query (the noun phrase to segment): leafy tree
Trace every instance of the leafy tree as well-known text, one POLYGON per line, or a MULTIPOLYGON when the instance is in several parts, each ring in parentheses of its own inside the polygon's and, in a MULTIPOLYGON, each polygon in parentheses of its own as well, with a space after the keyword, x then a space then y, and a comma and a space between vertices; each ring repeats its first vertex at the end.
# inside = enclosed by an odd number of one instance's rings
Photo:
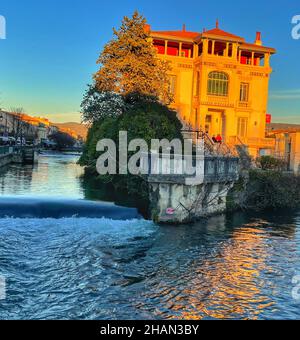
POLYGON ((141 96, 138 94, 132 94, 124 97, 124 111, 122 115, 115 117, 108 117, 93 124, 89 131, 83 154, 80 160, 80 165, 95 168, 97 159, 100 155, 96 151, 97 142, 102 139, 112 139, 118 144, 119 131, 128 131, 128 143, 133 139, 140 138, 144 139, 150 148, 151 139, 167 139, 171 140, 175 138, 182 139, 181 131, 182 125, 177 116, 176 112, 170 109, 166 106, 158 102, 153 97, 141 96))
POLYGON ((83 122, 88 123, 92 123, 102 121, 106 118, 111 117, 119 116, 123 112, 124 108, 124 102, 123 97, 119 94, 111 92, 99 92, 95 85, 90 85, 87 90, 85 94, 81 105, 82 113, 82 118, 83 122))
POLYGON ((61 132, 57 132, 48 137, 50 138, 49 139, 53 141, 57 144, 57 148, 60 149, 68 148, 69 147, 73 147, 76 141, 75 140, 73 137, 66 133, 61 132))
POLYGON ((108 138, 117 141, 118 135, 118 122, 117 118, 111 117, 107 117, 106 119, 96 122, 92 126, 89 130, 86 143, 84 147, 83 153, 80 159, 79 164, 82 166, 87 166, 92 173, 96 173, 96 162, 99 155, 96 150, 96 146, 99 140, 108 138))
POLYGON ((125 17, 119 30, 114 30, 114 39, 106 45, 97 62, 102 65, 99 70, 94 76, 94 84, 88 87, 82 103, 83 120, 91 124, 83 154, 79 162, 86 170, 87 177, 95 176, 103 183, 112 183, 114 187, 144 199, 148 198, 147 191, 148 185, 139 176, 124 176, 120 175, 108 176, 98 176, 96 169, 96 163, 100 153, 96 151, 96 145, 100 139, 113 139, 118 146, 119 131, 128 131, 128 143, 133 139, 142 138, 150 145, 151 139, 167 139, 182 138, 181 131, 182 125, 175 112, 166 106, 171 103, 173 98, 169 90, 170 83, 168 73, 170 69, 169 64, 160 60, 157 56, 156 51, 153 47, 148 34, 145 29, 146 20, 136 12, 131 18, 125 17))
POLYGON ((171 103, 173 99, 169 89, 170 83, 168 75, 170 67, 168 63, 157 58, 157 53, 150 40, 149 34, 145 29, 146 19, 136 11, 131 18, 125 16, 118 31, 114 29, 114 38, 105 47, 98 60, 98 62, 101 66, 99 70, 94 76, 97 89, 101 92, 112 92, 124 95, 132 93, 138 93, 142 95, 150 95, 158 98, 167 104, 171 103))

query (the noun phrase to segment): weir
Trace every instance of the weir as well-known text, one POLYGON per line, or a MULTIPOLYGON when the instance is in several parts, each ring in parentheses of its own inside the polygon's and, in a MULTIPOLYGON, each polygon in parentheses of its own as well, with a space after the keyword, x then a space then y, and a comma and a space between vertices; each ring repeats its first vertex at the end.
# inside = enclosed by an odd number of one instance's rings
POLYGON ((20 198, 14 197, 12 198, 0 198, 0 218, 10 217, 17 218, 33 218, 40 219, 51 218, 55 219, 68 218, 105 218, 115 220, 126 220, 141 219, 142 217, 135 208, 129 208, 117 206, 113 204, 102 202, 97 202, 80 200, 76 200, 31 198, 20 198))

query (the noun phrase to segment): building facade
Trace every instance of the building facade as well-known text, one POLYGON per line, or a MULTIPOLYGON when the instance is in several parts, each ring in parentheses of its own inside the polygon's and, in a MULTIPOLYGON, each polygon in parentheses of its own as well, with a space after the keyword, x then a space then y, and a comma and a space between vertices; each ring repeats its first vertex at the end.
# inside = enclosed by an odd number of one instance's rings
POLYGON ((286 163, 288 171, 291 171, 298 175, 300 174, 300 130, 298 129, 294 131, 285 130, 287 131, 274 131, 272 134, 273 138, 275 138, 275 147, 273 155, 274 157, 282 160, 286 163))
POLYGON ((147 26, 154 46, 158 52, 158 57, 170 62, 172 69, 170 76, 171 81, 170 90, 174 96, 174 102, 172 106, 178 113, 185 126, 197 130, 207 132, 211 137, 221 135, 225 143, 234 145, 239 144, 244 144, 248 146, 251 155, 256 156, 267 149, 274 149, 274 139, 265 139, 269 81, 272 70, 270 63, 270 57, 275 53, 275 49, 262 46, 261 33, 257 32, 255 44, 246 43, 246 39, 221 30, 218 23, 214 29, 200 33, 187 31, 184 25, 182 31, 152 31, 150 26, 147 26))

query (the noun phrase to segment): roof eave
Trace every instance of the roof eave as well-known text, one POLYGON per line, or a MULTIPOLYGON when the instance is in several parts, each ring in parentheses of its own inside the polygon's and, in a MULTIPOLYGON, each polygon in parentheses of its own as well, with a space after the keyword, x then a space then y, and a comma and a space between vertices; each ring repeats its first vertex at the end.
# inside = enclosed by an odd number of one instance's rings
POLYGON ((175 41, 179 41, 183 42, 194 43, 195 41, 198 37, 195 38, 183 37, 178 36, 178 37, 171 35, 158 33, 152 32, 150 34, 151 39, 152 38, 162 40, 175 41))
POLYGON ((232 42, 236 42, 245 43, 245 39, 244 39, 240 37, 233 37, 220 35, 207 33, 202 33, 202 38, 213 39, 227 41, 232 42))
POLYGON ((268 47, 256 45, 249 45, 251 46, 244 45, 244 47, 243 44, 239 47, 243 50, 250 51, 264 52, 267 53, 275 54, 277 53, 276 49, 268 47))

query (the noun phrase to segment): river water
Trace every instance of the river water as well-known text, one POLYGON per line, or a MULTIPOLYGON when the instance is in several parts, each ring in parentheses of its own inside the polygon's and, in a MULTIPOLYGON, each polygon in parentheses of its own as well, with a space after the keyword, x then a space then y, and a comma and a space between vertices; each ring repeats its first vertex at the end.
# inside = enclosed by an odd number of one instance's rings
POLYGON ((254 215, 240 213, 215 217, 193 225, 177 226, 159 226, 135 215, 118 219, 118 210, 108 218, 90 218, 80 213, 75 217, 66 216, 41 218, 28 202, 55 202, 59 204, 64 201, 73 203, 76 211, 78 201, 97 197, 97 188, 87 188, 80 178, 82 171, 76 163, 77 156, 42 156, 38 166, 33 167, 14 166, 0 173, 0 209, 14 198, 16 215, 2 216, 0 220, 0 277, 6 281, 6 298, 0 301, 0 319, 241 319, 294 319, 300 317, 300 302, 293 278, 300 273, 300 211, 296 212, 254 215), (16 217, 17 212, 28 203, 29 209, 27 218, 16 217))

